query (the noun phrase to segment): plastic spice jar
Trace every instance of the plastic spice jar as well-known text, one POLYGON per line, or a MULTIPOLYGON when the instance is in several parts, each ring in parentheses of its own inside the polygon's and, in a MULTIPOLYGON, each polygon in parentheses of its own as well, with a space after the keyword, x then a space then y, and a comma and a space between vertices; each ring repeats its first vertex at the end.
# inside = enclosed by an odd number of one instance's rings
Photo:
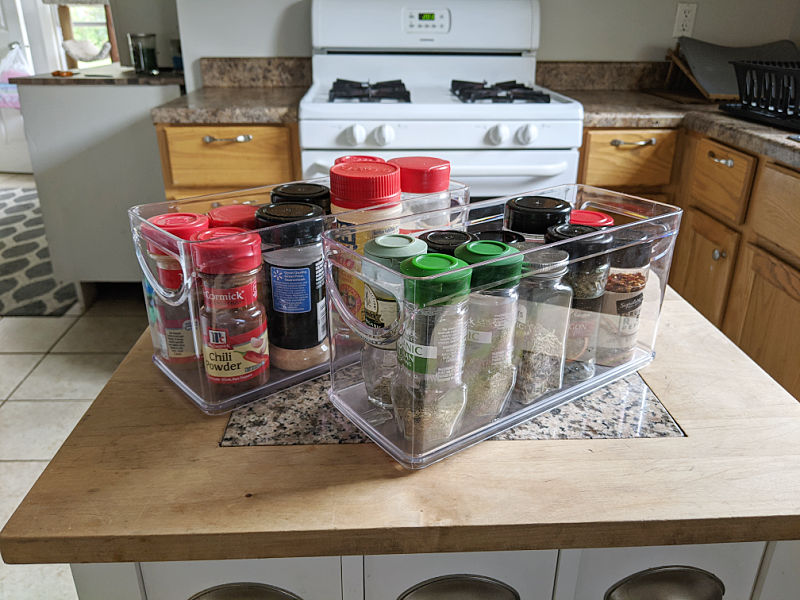
POLYGON ((520 196, 507 200, 505 208, 505 228, 524 235, 527 241, 543 243, 546 230, 552 226, 568 222, 571 206, 568 202, 560 199, 543 196, 520 196))
MULTIPOLYGON (((370 283, 365 284, 365 323, 376 328, 385 328, 390 326, 397 320, 398 308, 395 296, 388 288, 401 288, 403 283, 401 277, 376 267, 365 261, 362 268, 363 275, 370 283)), ((397 369, 396 342, 378 345, 366 344, 362 350, 362 368, 369 401, 383 408, 391 408, 391 383, 397 369)), ((364 255, 374 261, 397 272, 403 260, 426 253, 428 248, 423 240, 402 234, 388 234, 371 240, 364 246, 364 255)), ((395 289, 395 293, 402 291, 395 289)))
POLYGON ((242 204, 232 204, 211 209, 207 214, 209 218, 211 227, 237 227, 245 229, 253 229, 257 228, 255 216, 258 205, 242 204))
POLYGON ((330 192, 329 188, 323 185, 312 183, 304 183, 291 183, 278 186, 271 191, 270 197, 272 203, 291 202, 303 202, 313 204, 319 206, 324 210, 326 214, 330 213, 330 192))
POLYGON ((598 228, 613 227, 615 223, 613 217, 604 213, 597 211, 576 209, 570 213, 569 222, 575 225, 585 225, 598 228))
POLYGON ((203 284, 203 305, 200 311, 204 364, 213 400, 221 401, 264 385, 267 381, 269 365, 267 323, 264 306, 258 301, 257 276, 261 269, 261 239, 258 234, 241 229, 219 227, 193 235, 192 257, 203 284))
MULTIPOLYGON (((347 162, 332 166, 330 172, 331 200, 331 210, 334 215, 340 215, 337 219, 342 226, 363 224, 393 218, 402 214, 400 183, 400 171, 398 167, 387 163, 367 162, 347 162)), ((337 272, 337 283, 340 293, 354 316, 363 322, 364 316, 363 304, 364 292, 364 285, 362 281, 349 273, 337 272)), ((358 254, 363 254, 363 246, 370 240, 381 235, 397 232, 397 225, 392 222, 382 226, 370 227, 353 233, 348 243, 358 254)))
POLYGON ((486 241, 499 241, 508 244, 519 244, 525 242, 525 237, 521 234, 512 231, 504 230, 487 230, 475 232, 475 234, 479 240, 486 241))
POLYGON ((396 419, 401 431, 412 443, 412 451, 423 451, 451 436, 458 424, 466 404, 466 387, 463 381, 464 355, 468 323, 467 319, 471 272, 464 261, 445 254, 425 254, 404 260, 400 266, 401 273, 411 277, 404 281, 405 322, 402 335, 398 343, 398 373, 392 387, 392 400, 396 419), (436 276, 429 279, 415 279, 436 276))
POLYGON ((266 283, 265 301, 270 331, 270 358, 272 366, 289 371, 299 371, 321 364, 329 359, 330 347, 328 342, 326 296, 322 241, 324 211, 318 205, 296 202, 282 202, 263 206, 257 212, 259 227, 270 227, 260 231, 266 283))
POLYGON ((597 342, 600 313, 602 308, 603 296, 610 266, 608 250, 611 246, 612 237, 596 228, 582 225, 563 224, 549 228, 545 237, 547 243, 571 240, 557 247, 569 253, 571 262, 564 280, 573 288, 573 295, 567 341, 564 381, 568 385, 593 377, 595 371, 597 342))
MULTIPOLYGON (((410 156, 391 159, 387 162, 400 168, 402 196, 407 209, 414 214, 437 210, 444 210, 449 208, 451 202, 449 190, 450 180, 450 161, 433 157, 417 156, 410 156)), ((409 223, 402 229, 400 233, 411 233, 431 228, 447 226, 449 222, 449 215, 445 214, 424 216, 415 222, 409 223)))
POLYGON ((477 234, 459 230, 435 230, 424 233, 418 237, 426 243, 429 253, 439 253, 453 256, 456 248, 464 244, 478 239, 477 234))
POLYGON ((339 164, 353 162, 373 162, 382 163, 386 162, 384 159, 376 156, 366 155, 344 155, 346 156, 341 156, 335 159, 334 164, 339 164))

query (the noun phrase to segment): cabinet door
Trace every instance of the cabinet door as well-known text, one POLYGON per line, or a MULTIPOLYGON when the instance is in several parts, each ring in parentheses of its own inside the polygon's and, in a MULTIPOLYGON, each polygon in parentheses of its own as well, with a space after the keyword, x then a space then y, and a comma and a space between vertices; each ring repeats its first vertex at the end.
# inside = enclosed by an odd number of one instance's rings
POLYGON ((547 551, 487 552, 364 556, 364 570, 365 598, 369 600, 396 600, 405 591, 417 584, 439 576, 459 574, 481 575, 498 580, 512 587, 526 600, 551 600, 556 568, 557 550, 547 551))
POLYGON ((672 166, 678 134, 676 130, 662 129, 623 129, 621 130, 592 130, 587 133, 581 181, 585 184, 603 187, 639 186, 644 187, 664 185, 670 182, 672 166))
POLYGON ((717 326, 721 325, 737 255, 740 235, 707 215, 697 210, 689 210, 686 214, 686 220, 679 233, 678 246, 674 275, 671 281, 674 288, 709 320, 717 326))
POLYGON ((721 579, 725 586, 725 600, 750 600, 760 563, 766 544, 761 541, 747 543, 668 546, 655 546, 636 548, 608 548, 561 551, 554 600, 600 600, 612 585, 624 578, 647 568, 672 565, 692 566, 709 571, 721 579))
POLYGON ((800 399, 800 372, 797 358, 800 354, 800 273, 766 252, 748 244, 744 249, 731 292, 731 300, 725 317, 724 332, 743 350, 794 396, 800 399))
POLYGON ((751 198, 748 216, 748 222, 759 237, 781 247, 800 259, 800 200, 800 173, 772 164, 768 164, 759 169, 751 198))

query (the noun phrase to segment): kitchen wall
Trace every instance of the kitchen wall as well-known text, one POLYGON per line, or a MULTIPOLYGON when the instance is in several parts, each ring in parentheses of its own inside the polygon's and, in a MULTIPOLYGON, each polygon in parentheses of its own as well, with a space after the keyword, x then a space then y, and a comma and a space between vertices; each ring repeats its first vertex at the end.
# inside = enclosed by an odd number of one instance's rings
MULTIPOLYGON (((179 39, 177 10, 175 0, 110 0, 112 14, 114 21, 117 40, 122 64, 131 65, 127 35, 129 33, 156 33, 157 57, 158 65, 162 67, 173 67, 172 52, 170 46, 170 39, 179 39)), ((224 31, 217 20, 217 28, 220 32, 224 31)))
MULTIPOLYGON (((672 34, 677 2, 672 0, 541 0, 542 28, 539 56, 541 60, 635 61, 663 60, 666 49, 675 44, 672 34)), ((176 0, 183 48, 187 87, 189 91, 201 85, 197 60, 204 56, 310 56, 310 0, 271 0, 267 2, 254 2, 247 0, 176 0)), ((796 0, 695 0, 698 7, 693 37, 716 43, 735 46, 756 44, 786 38, 800 42, 800 2, 796 0)))

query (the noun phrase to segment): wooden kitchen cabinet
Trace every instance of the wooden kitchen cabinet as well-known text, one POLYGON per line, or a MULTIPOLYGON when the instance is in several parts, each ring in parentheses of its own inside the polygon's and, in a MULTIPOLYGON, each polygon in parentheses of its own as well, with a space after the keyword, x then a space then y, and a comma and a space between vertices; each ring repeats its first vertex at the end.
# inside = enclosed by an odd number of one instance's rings
POLYGON ((759 241, 778 246, 800 261, 800 189, 800 173, 769 162, 759 170, 753 190, 748 222, 759 241))
POLYGON ((744 249, 731 291, 731 298, 725 318, 723 331, 758 364, 796 397, 800 399, 800 371, 797 366, 800 353, 800 272, 763 250, 748 244, 744 249))
POLYGON ((685 213, 678 240, 678 245, 670 282, 675 289, 708 319, 717 326, 721 325, 728 298, 728 292, 733 274, 740 238, 740 234, 700 211, 696 209, 690 209, 685 213))
POLYGON ((664 186, 670 183, 673 163, 678 135, 677 129, 598 129, 586 131, 579 177, 579 181, 588 185, 610 188, 631 187, 635 188, 664 186))

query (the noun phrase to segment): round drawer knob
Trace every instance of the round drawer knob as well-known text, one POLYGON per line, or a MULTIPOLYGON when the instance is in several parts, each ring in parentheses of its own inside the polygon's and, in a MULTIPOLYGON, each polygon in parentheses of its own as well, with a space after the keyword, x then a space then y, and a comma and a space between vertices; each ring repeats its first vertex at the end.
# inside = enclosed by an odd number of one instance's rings
POLYGON ((715 248, 712 252, 712 260, 717 261, 721 259, 727 258, 727 252, 723 250, 724 251, 720 251, 720 250, 715 248))

